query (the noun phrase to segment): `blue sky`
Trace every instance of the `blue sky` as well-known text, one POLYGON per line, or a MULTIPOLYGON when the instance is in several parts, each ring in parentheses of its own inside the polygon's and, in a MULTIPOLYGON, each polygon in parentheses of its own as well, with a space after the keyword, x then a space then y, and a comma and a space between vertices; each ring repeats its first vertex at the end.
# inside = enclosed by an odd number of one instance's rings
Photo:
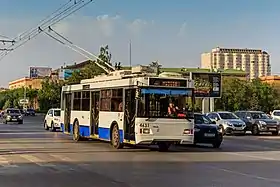
MULTIPOLYGON (((165 67, 198 67, 200 63, 200 54, 210 50, 215 47, 258 48, 266 50, 271 54, 272 72, 280 73, 279 37, 280 29, 279 23, 280 19, 280 1, 274 0, 263 1, 259 0, 236 1, 208 0, 198 0, 194 1, 184 0, 164 1, 98 0, 92 3, 69 18, 57 24, 54 28, 59 32, 71 39, 74 43, 96 54, 101 45, 109 44, 114 60, 128 64, 128 41, 132 39, 132 64, 147 64, 154 60, 159 60, 165 67)), ((47 37, 41 35, 7 56, 1 62, 3 68, 0 69, 1 78, 0 85, 6 85, 11 80, 28 75, 28 67, 36 65, 41 66, 59 67, 65 63, 70 64, 76 61, 81 61, 85 58, 69 50, 47 37), (13 66, 14 70, 7 73, 5 69, 13 66)), ((1 4, 0 11, 0 34, 14 37, 32 27, 36 26, 38 22, 68 0, 51 0, 47 1, 29 0, 20 1, 16 0, 0 0, 1 4)))

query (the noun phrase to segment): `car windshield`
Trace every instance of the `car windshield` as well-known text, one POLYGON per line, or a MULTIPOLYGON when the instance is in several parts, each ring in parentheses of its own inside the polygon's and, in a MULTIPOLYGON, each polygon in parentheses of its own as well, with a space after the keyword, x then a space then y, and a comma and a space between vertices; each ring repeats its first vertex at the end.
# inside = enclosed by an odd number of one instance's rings
POLYGON ((188 99, 192 97, 192 89, 164 88, 158 88, 152 87, 154 88, 142 88, 140 92, 141 93, 140 97, 138 101, 138 110, 137 115, 138 117, 155 118, 193 118, 193 112, 189 110, 188 104, 187 103, 188 99))
POLYGON ((54 110, 54 116, 60 116, 61 112, 60 110, 54 110))
POLYGON ((280 112, 276 111, 278 112, 274 112, 273 115, 276 116, 280 116, 280 112))
POLYGON ((10 114, 16 114, 20 113, 20 110, 12 109, 7 110, 7 113, 10 114))
POLYGON ((266 114, 262 112, 254 112, 256 113, 251 113, 252 118, 255 119, 270 119, 270 117, 266 114))
POLYGON ((223 119, 239 119, 234 113, 226 112, 224 113, 219 113, 219 114, 222 120, 223 119))
POLYGON ((212 124, 212 123, 209 117, 206 116, 201 114, 195 114, 194 117, 194 123, 197 124, 212 124))

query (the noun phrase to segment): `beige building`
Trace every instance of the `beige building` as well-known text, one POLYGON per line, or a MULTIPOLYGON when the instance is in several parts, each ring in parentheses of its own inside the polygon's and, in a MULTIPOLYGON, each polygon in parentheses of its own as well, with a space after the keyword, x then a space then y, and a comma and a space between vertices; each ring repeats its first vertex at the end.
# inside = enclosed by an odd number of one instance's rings
POLYGON ((218 69, 224 70, 225 69, 231 69, 242 70, 248 73, 250 79, 258 78, 259 77, 272 75, 271 74, 270 55, 266 51, 254 49, 235 49, 221 48, 217 47, 208 53, 203 53, 201 56, 201 68, 218 69))
POLYGON ((9 89, 15 89, 25 87, 33 89, 41 89, 42 85, 42 83, 44 79, 38 78, 31 78, 25 77, 20 79, 19 79, 9 82, 9 89))

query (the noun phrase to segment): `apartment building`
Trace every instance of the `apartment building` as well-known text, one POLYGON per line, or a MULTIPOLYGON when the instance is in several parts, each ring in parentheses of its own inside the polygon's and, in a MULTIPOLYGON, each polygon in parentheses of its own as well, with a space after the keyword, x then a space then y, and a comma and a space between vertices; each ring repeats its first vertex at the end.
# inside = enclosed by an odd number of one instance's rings
POLYGON ((265 51, 257 49, 236 49, 222 48, 218 47, 213 49, 208 53, 203 53, 201 56, 201 68, 218 69, 223 70, 227 69, 231 69, 242 70, 248 73, 249 78, 252 79, 264 76, 270 76, 271 74, 270 55, 265 51))

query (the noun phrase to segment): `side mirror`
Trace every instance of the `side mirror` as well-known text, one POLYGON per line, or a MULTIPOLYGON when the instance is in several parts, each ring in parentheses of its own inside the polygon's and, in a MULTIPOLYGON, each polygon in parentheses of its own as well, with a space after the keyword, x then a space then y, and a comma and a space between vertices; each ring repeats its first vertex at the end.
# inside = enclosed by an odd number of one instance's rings
POLYGON ((212 121, 211 124, 216 124, 216 122, 214 121, 212 121))
POLYGON ((218 118, 214 118, 215 121, 218 121, 218 118))
POLYGON ((53 115, 51 114, 48 115, 51 117, 53 117, 53 115))

